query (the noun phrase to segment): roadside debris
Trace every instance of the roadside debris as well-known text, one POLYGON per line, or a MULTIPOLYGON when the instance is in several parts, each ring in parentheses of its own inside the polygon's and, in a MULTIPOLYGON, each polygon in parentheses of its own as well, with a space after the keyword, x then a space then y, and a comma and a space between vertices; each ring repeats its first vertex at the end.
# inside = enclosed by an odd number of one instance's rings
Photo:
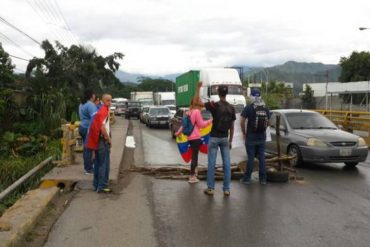
MULTIPOLYGON (((128 171, 141 173, 145 175, 153 176, 158 179, 185 180, 189 178, 190 174, 190 166, 185 165, 183 166, 132 166, 128 171)), ((286 164, 289 164, 289 160, 293 159, 294 157, 284 155, 280 157, 274 157, 266 159, 266 163, 268 172, 267 174, 269 182, 286 182, 290 179, 292 180, 304 179, 301 177, 297 177, 295 169, 286 164), (280 168, 279 161, 281 162, 282 171, 280 173, 279 168, 280 168), (282 175, 280 174, 289 174, 287 175, 282 175)), ((246 167, 246 161, 243 161, 238 164, 231 164, 231 179, 238 179, 242 178, 246 167)), ((206 180, 207 171, 207 167, 198 167, 197 174, 198 172, 198 179, 202 180, 206 180)), ((223 172, 222 167, 217 167, 215 175, 216 180, 223 180, 223 172)), ((258 171, 258 162, 256 159, 254 162, 254 168, 258 171)))

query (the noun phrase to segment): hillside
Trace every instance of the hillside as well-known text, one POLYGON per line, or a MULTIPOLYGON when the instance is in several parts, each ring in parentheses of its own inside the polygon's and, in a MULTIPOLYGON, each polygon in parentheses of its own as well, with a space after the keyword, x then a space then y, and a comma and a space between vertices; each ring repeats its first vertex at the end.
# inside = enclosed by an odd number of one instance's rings
POLYGON ((296 93, 302 91, 302 83, 313 82, 324 82, 327 80, 326 75, 328 70, 328 81, 338 81, 338 77, 340 76, 341 70, 340 65, 335 65, 319 63, 310 63, 290 61, 283 64, 263 69, 260 69, 253 73, 253 72, 246 75, 245 80, 254 81, 266 81, 267 76, 269 81, 275 81, 294 82, 294 88, 296 93))
POLYGON ((128 73, 120 70, 118 71, 117 71, 115 75, 121 82, 126 83, 133 83, 137 84, 140 78, 143 77, 149 77, 155 79, 162 78, 160 79, 165 79, 173 81, 175 81, 175 78, 180 74, 171 74, 160 76, 154 76, 142 74, 132 73, 128 73))

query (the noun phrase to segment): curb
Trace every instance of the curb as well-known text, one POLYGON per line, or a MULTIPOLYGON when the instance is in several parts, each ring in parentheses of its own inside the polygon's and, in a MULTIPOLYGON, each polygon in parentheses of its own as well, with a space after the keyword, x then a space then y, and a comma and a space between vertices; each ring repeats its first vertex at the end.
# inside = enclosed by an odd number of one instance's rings
MULTIPOLYGON (((29 232, 36 224, 46 211, 48 206, 53 199, 58 195, 59 189, 57 186, 61 183, 68 187, 76 181, 48 180, 49 179, 42 181, 39 188, 34 190, 29 191, 2 215, 0 219, 0 247, 23 246, 26 237, 29 232)), ((116 129, 118 134, 112 138, 111 163, 116 162, 112 167, 111 175, 109 179, 111 183, 117 183, 120 173, 121 164, 125 148, 125 144, 129 125, 129 121, 125 119, 120 125, 115 124, 111 129, 116 129), (120 127, 123 131, 119 131, 120 127)))
POLYGON ((6 225, 10 228, 8 231, 4 231, 0 232, 0 247, 21 246, 24 241, 26 236, 40 218, 46 211, 47 207, 54 198, 58 195, 59 189, 56 187, 52 188, 44 189, 37 189, 29 191, 11 207, 4 213, 0 219, 0 224, 2 223, 6 225))

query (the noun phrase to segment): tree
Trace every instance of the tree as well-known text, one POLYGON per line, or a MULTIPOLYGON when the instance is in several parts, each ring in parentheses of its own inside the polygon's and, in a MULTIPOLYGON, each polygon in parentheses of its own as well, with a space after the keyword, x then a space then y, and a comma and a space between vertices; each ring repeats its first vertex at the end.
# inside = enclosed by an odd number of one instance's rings
POLYGON ((312 89, 309 85, 306 85, 305 89, 302 96, 301 95, 302 106, 303 108, 308 109, 314 109, 316 107, 315 102, 314 93, 312 89))
POLYGON ((151 91, 155 92, 168 91, 172 91, 175 87, 174 83, 171 81, 166 79, 162 79, 158 78, 159 79, 154 79, 146 77, 141 77, 139 80, 140 83, 137 88, 139 92, 140 91, 151 91))
POLYGON ((342 71, 340 76, 338 81, 345 82, 362 81, 366 81, 370 79, 370 53, 368 52, 358 52, 354 51, 348 58, 344 57, 343 56, 340 60, 340 66, 342 67, 342 71))
POLYGON ((70 117, 77 109, 79 102, 78 100, 84 90, 88 88, 92 89, 97 93, 102 93, 107 87, 111 87, 120 84, 114 73, 118 70, 120 65, 116 60, 122 59, 124 55, 120 53, 115 53, 105 57, 98 55, 94 48, 89 47, 73 45, 69 48, 64 46, 57 41, 54 47, 48 40, 42 42, 41 48, 44 50, 45 54, 44 58, 35 58, 30 61, 27 67, 26 77, 35 95, 41 94, 48 95, 53 99, 59 99, 58 95, 63 94, 66 106, 64 119, 70 119, 70 117))
POLYGON ((11 60, 8 53, 4 50, 1 43, 0 44, 0 87, 3 88, 3 87, 12 85, 14 83, 14 79, 13 70, 15 67, 11 62, 11 60))

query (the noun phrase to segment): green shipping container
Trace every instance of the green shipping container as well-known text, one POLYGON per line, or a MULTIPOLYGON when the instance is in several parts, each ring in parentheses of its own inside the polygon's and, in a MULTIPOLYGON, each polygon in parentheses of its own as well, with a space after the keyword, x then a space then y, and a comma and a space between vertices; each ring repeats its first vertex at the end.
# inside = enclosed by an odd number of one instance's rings
POLYGON ((200 79, 200 71, 192 70, 177 77, 176 78, 176 103, 177 107, 189 107, 192 98, 194 97, 197 84, 200 79))

